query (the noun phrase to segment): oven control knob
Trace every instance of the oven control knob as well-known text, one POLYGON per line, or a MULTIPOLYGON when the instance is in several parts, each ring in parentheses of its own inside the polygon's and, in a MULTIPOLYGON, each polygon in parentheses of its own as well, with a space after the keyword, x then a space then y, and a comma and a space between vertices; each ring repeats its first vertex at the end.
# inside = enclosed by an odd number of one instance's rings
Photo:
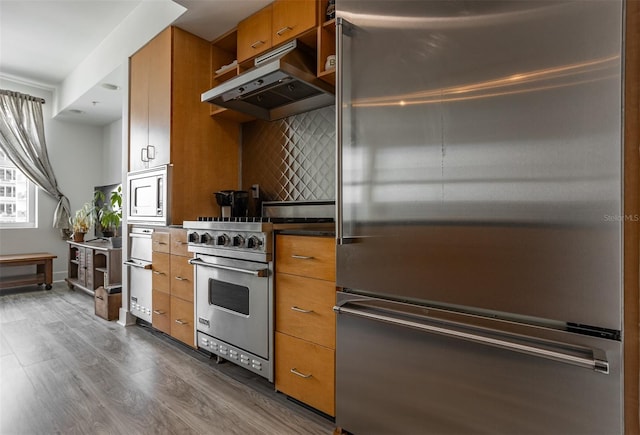
POLYGON ((259 249, 262 244, 262 242, 259 238, 255 236, 251 236, 248 240, 247 243, 247 247, 250 249, 259 249))
POLYGON ((212 242, 212 238, 211 237, 208 233, 205 233, 200 236, 200 243, 205 244, 209 244, 212 242))
POLYGON ((226 234, 221 234, 223 235, 219 235, 216 240, 216 245, 226 246, 230 243, 230 239, 229 238, 226 234))
POLYGON ((240 247, 242 247, 244 243, 244 237, 241 236, 241 235, 237 235, 233 237, 233 246, 240 247))
POLYGON ((198 243, 200 240, 198 233, 194 232, 188 234, 188 242, 191 243, 198 243))

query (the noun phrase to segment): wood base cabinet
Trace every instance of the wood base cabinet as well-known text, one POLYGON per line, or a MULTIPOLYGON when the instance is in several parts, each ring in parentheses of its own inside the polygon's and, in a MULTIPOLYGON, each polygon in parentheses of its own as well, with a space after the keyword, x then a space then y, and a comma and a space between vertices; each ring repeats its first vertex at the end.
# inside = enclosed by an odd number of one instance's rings
POLYGON ((335 273, 335 242, 334 238, 291 235, 276 235, 275 286, 275 383, 276 389, 331 416, 335 416, 335 314, 333 310, 336 298, 335 273))
POLYGON ((276 383, 276 389, 309 405, 331 416, 335 415, 334 405, 335 387, 335 350, 304 340, 281 333, 276 331, 275 337, 276 359, 275 373, 276 383))
POLYGON ((153 292, 152 307, 152 326, 157 329, 190 346, 196 347, 195 339, 193 266, 188 263, 189 258, 187 250, 186 230, 175 228, 161 228, 154 231, 152 238, 153 251, 152 256, 152 263, 153 275, 152 280, 153 292))

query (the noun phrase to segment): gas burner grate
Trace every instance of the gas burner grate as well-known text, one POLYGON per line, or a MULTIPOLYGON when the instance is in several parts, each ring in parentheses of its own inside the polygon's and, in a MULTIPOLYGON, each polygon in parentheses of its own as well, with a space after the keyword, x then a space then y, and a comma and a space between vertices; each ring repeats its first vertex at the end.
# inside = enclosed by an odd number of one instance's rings
POLYGON ((213 222, 252 223, 328 223, 335 222, 333 218, 294 217, 221 217, 199 216, 196 221, 203 222, 213 222))

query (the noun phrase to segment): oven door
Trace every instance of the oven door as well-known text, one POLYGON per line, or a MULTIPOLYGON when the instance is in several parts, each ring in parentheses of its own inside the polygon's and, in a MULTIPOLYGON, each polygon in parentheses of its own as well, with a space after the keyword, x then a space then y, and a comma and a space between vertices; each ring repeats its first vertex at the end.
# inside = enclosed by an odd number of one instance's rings
POLYGON ((197 330, 268 360, 270 339, 272 303, 268 264, 203 255, 189 261, 195 266, 197 330))

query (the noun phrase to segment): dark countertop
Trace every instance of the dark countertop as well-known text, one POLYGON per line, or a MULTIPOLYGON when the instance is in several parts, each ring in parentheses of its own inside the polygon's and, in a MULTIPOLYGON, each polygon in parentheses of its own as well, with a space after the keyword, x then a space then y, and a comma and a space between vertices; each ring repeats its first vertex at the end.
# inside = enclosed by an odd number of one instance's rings
POLYGON ((277 235, 281 234, 284 235, 312 236, 313 237, 331 237, 335 238, 335 231, 328 230, 298 229, 283 229, 281 230, 276 230, 275 233, 277 235))

